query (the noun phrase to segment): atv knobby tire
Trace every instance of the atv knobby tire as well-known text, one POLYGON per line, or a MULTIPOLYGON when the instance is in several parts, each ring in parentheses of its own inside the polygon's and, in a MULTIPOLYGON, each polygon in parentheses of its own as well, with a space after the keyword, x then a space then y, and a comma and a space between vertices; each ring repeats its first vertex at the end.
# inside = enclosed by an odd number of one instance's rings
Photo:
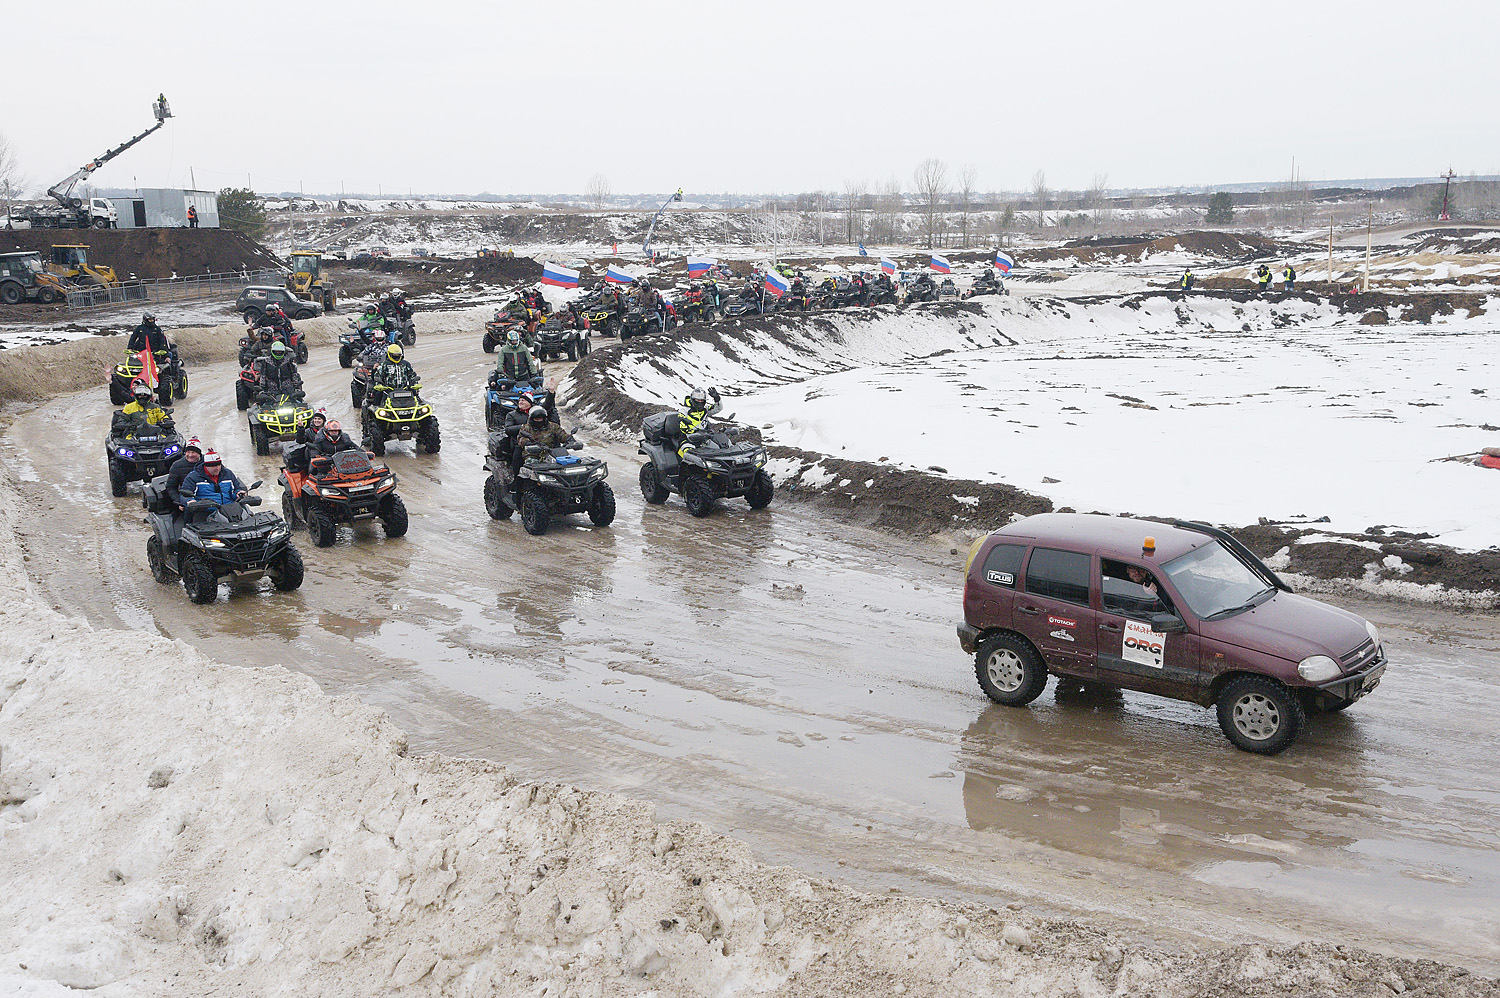
POLYGON ((146 549, 148 564, 155 581, 162 584, 169 584, 172 580, 172 574, 166 563, 165 556, 159 539, 154 533, 147 541, 146 549))
POLYGON ((385 501, 379 514, 386 538, 398 538, 406 535, 409 525, 409 517, 407 509, 401 497, 393 494, 385 501))
POLYGON ((441 445, 440 427, 435 416, 427 417, 417 435, 416 440, 417 445, 431 454, 439 453, 441 445))
POLYGON ((270 453, 270 442, 268 433, 262 426, 256 425, 251 426, 251 436, 255 451, 258 456, 268 456, 270 453))
POLYGON ((352 344, 345 343, 340 346, 338 357, 340 367, 347 369, 352 368, 353 358, 353 351, 352 344))
POLYGON ((282 493, 282 513, 283 519, 291 531, 295 531, 298 527, 299 523, 296 515, 295 504, 289 489, 284 489, 282 493))
POLYGON ((664 503, 670 495, 670 491, 661 481, 654 463, 648 463, 642 466, 639 477, 640 487, 643 497, 647 503, 654 504, 664 503))
POLYGON ((307 510, 307 524, 310 537, 317 547, 330 547, 337 541, 337 527, 330 515, 320 508, 312 507, 307 510))
POLYGON ((598 527, 608 526, 616 516, 616 500, 612 489, 607 483, 601 482, 596 486, 588 506, 587 513, 592 523, 598 527))
POLYGON ((299 552, 289 543, 285 550, 270 567, 274 588, 280 591, 294 591, 300 587, 304 579, 305 571, 303 562, 299 552))
POLYGON ((204 561, 203 556, 195 551, 191 551, 182 558, 182 580, 185 591, 192 602, 200 605, 214 602, 218 593, 218 581, 213 572, 204 561))
POLYGON ((237 407, 240 411, 244 411, 248 409, 250 402, 250 391, 247 383, 242 380, 237 381, 235 390, 237 407))
POLYGON ((484 485, 484 500, 486 509, 491 518, 497 520, 505 520, 510 518, 514 511, 502 498, 502 484, 492 475, 486 478, 484 485))
POLYGON ((378 456, 385 455, 385 437, 377 420, 371 415, 367 414, 364 421, 364 436, 363 445, 365 449, 370 451, 378 456))
POLYGON ((714 510, 717 503, 717 497, 713 487, 708 481, 700 478, 690 478, 684 488, 684 500, 689 512, 695 517, 701 518, 710 515, 714 510))
POLYGON ((112 495, 116 497, 121 497, 126 495, 128 484, 124 469, 118 460, 110 459, 108 465, 108 471, 112 495))
POLYGON ((757 471, 750 487, 746 494, 747 503, 753 509, 762 509, 770 504, 774 496, 774 483, 769 473, 762 469, 757 471))
POLYGON ((522 495, 520 501, 520 512, 523 526, 528 533, 538 536, 545 534, 550 523, 550 511, 545 497, 527 489, 522 495))

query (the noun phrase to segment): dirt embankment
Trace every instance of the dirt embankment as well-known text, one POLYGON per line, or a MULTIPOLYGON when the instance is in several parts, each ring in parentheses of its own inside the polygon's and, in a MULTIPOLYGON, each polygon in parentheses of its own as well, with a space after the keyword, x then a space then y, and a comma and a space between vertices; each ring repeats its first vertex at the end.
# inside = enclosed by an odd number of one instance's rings
POLYGON ((535 281, 541 277, 542 266, 534 260, 522 257, 490 257, 486 258, 444 258, 412 259, 373 258, 354 261, 325 260, 325 265, 334 270, 357 269, 424 278, 435 278, 446 284, 473 279, 483 283, 508 284, 535 281))
MULTIPOLYGON (((855 461, 774 445, 767 447, 778 470, 778 495, 785 501, 809 503, 830 516, 907 535, 960 534, 990 530, 1019 517, 1054 510, 1051 500, 1008 485, 982 482, 873 462, 855 461)), ((1373 526, 1363 535, 1333 535, 1314 524, 1280 524, 1228 525, 1259 556, 1278 559, 1289 572, 1331 582, 1354 585, 1388 594, 1417 593, 1413 587, 1439 585, 1461 594, 1456 601, 1470 607, 1500 603, 1500 551, 1464 552, 1428 542, 1427 538, 1373 526), (1299 542, 1316 534, 1319 540, 1299 542)), ((742 358, 744 331, 752 329, 793 349, 806 338, 789 334, 811 325, 817 334, 831 339, 842 335, 836 324, 821 316, 771 316, 683 327, 667 335, 637 339, 617 350, 593 352, 576 366, 566 403, 626 435, 637 432, 644 418, 663 407, 637 400, 623 389, 618 367, 624 358, 652 357, 670 366, 687 340, 742 358)), ((1486 295, 1388 295, 1371 293, 1340 309, 1348 312, 1390 306, 1403 308, 1403 321, 1429 322, 1432 315, 1463 309, 1482 315, 1486 295)), ((977 312, 971 303, 948 303, 935 307, 956 317, 977 312)), ((1104 299, 1130 308, 1148 295, 1104 299)), ((884 321, 879 313, 850 313, 856 321, 884 321)), ((1215 296, 1238 300, 1255 296, 1240 292, 1222 292, 1215 296)), ((1167 521, 1171 519, 1143 509, 1135 515, 1167 521)), ((751 427, 746 436, 759 441, 759 432, 751 427)), ((1298 291, 1297 296, 1320 300, 1298 291)))
POLYGON ((1224 260, 1253 260, 1283 255, 1291 248, 1269 238, 1253 234, 1212 231, 1191 231, 1175 234, 1077 241, 1061 247, 1025 250, 1024 258, 1027 263, 1044 263, 1070 259, 1089 264, 1102 263, 1139 262, 1150 256, 1179 252, 1224 260))
POLYGON ((282 263, 268 249, 241 233, 228 229, 201 229, 152 228, 113 230, 61 230, 49 229, 0 231, 0 252, 22 250, 39 252, 48 260, 53 244, 81 243, 90 246, 89 256, 92 263, 111 266, 122 280, 144 280, 281 267, 282 263))

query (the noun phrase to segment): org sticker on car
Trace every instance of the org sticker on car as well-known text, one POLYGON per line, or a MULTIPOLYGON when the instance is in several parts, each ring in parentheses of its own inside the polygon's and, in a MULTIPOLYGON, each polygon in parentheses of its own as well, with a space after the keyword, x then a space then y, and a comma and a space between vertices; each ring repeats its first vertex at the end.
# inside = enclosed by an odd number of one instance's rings
POLYGON ((986 581, 994 585, 1014 586, 1014 574, 996 571, 989 571, 986 575, 986 581))
POLYGON ((1076 638, 1068 631, 1060 628, 1050 632, 1050 636, 1063 641, 1074 642, 1076 638))
POLYGON ((1124 624, 1122 658, 1126 661, 1133 662, 1157 669, 1163 668, 1166 635, 1152 631, 1149 625, 1127 619, 1124 624))
POLYGON ((1076 619, 1065 618, 1049 614, 1047 622, 1049 626, 1054 626, 1066 628, 1076 628, 1078 625, 1076 619))

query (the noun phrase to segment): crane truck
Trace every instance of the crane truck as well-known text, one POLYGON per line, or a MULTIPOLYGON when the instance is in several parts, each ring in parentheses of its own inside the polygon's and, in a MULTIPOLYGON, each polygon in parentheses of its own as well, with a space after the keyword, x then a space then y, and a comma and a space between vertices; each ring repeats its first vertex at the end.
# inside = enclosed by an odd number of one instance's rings
POLYGON ((36 228, 108 228, 117 226, 117 213, 112 203, 105 199, 95 197, 86 199, 73 195, 74 188, 98 169, 162 127, 167 119, 173 116, 163 93, 151 106, 156 123, 151 127, 86 164, 72 174, 50 187, 47 193, 57 204, 15 209, 11 216, 18 221, 26 221, 36 228))

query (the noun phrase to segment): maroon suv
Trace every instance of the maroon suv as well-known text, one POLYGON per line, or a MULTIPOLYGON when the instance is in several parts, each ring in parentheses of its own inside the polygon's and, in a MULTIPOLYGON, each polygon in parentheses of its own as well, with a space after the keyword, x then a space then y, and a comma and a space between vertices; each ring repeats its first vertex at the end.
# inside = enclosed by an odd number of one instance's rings
POLYGON ((1354 614, 1299 595, 1231 535, 1207 525, 1179 520, 1172 525, 1121 517, 1056 513, 1027 517, 974 542, 966 568, 960 645, 975 656, 978 684, 991 699, 1003 705, 1024 706, 1042 693, 1049 674, 1215 706, 1220 726, 1231 742, 1247 751, 1273 755, 1292 744, 1308 713, 1341 711, 1377 686, 1387 664, 1376 627, 1354 614))

